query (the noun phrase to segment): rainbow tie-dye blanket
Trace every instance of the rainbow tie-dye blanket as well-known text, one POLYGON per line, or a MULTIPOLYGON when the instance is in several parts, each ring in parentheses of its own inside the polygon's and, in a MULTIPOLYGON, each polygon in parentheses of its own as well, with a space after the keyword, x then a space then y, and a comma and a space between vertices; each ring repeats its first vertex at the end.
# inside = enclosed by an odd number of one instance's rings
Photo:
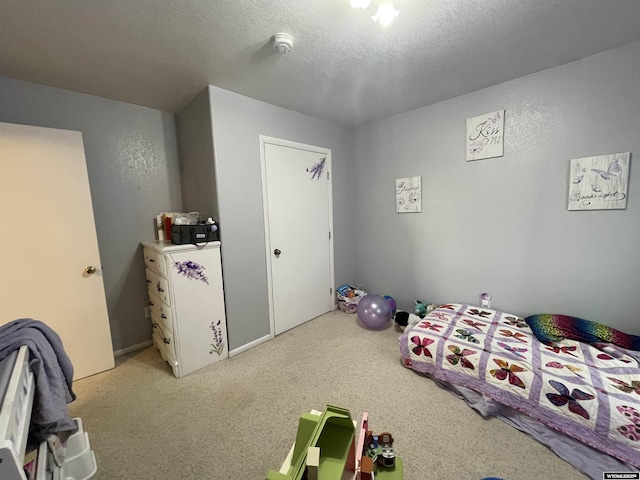
POLYGON ((629 350, 640 351, 640 336, 634 336, 600 323, 576 317, 558 314, 536 314, 523 319, 529 326, 536 337, 543 343, 549 344, 566 339, 589 343, 594 345, 604 342, 612 344, 629 350))

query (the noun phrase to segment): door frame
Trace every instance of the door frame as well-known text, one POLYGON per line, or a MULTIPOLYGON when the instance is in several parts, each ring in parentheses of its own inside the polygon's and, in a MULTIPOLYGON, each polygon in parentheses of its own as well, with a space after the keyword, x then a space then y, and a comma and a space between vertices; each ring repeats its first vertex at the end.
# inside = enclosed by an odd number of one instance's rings
MULTIPOLYGON (((264 216, 264 224, 268 302, 270 330, 269 334, 271 339, 275 338, 275 316, 273 294, 272 263, 268 198, 267 194, 266 159, 265 145, 267 144, 298 149, 326 155, 324 174, 328 175, 328 200, 330 237, 329 242, 330 282, 330 295, 332 301, 335 290, 334 253, 333 199, 332 186, 332 165, 331 150, 323 147, 319 147, 269 136, 259 135, 260 150, 263 210, 264 216)), ((331 301, 330 311, 336 309, 335 302, 331 301)))

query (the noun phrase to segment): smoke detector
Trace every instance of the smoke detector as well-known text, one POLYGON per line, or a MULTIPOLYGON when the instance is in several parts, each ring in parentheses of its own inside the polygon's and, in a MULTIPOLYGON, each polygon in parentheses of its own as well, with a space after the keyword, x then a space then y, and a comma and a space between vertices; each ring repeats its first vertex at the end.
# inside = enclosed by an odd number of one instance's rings
POLYGON ((293 45, 293 40, 292 36, 286 33, 279 33, 273 36, 273 47, 275 51, 281 54, 285 54, 290 53, 293 49, 294 43, 293 45))

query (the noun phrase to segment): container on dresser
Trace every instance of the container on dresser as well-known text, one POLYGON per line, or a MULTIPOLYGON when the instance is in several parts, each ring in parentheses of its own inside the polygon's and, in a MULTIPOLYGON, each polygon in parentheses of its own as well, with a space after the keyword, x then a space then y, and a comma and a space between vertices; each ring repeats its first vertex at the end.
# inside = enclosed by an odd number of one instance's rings
POLYGON ((174 245, 169 242, 143 242, 149 302, 153 331, 153 342, 164 360, 172 367, 174 375, 179 378, 212 364, 228 356, 228 346, 220 252, 220 242, 210 242, 203 246, 185 245, 174 245))

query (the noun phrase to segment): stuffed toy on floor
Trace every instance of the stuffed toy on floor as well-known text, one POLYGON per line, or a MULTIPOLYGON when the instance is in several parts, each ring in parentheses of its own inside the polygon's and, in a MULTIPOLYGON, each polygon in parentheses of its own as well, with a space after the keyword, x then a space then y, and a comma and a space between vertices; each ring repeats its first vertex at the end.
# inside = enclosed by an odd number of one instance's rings
POLYGON ((413 326, 417 324, 421 319, 419 316, 405 311, 397 311, 394 318, 395 322, 400 328, 402 331, 413 328, 413 326))
POLYGON ((414 303, 415 307, 415 314, 419 316, 421 318, 423 318, 437 306, 432 304, 427 304, 427 303, 420 300, 416 300, 414 303))

